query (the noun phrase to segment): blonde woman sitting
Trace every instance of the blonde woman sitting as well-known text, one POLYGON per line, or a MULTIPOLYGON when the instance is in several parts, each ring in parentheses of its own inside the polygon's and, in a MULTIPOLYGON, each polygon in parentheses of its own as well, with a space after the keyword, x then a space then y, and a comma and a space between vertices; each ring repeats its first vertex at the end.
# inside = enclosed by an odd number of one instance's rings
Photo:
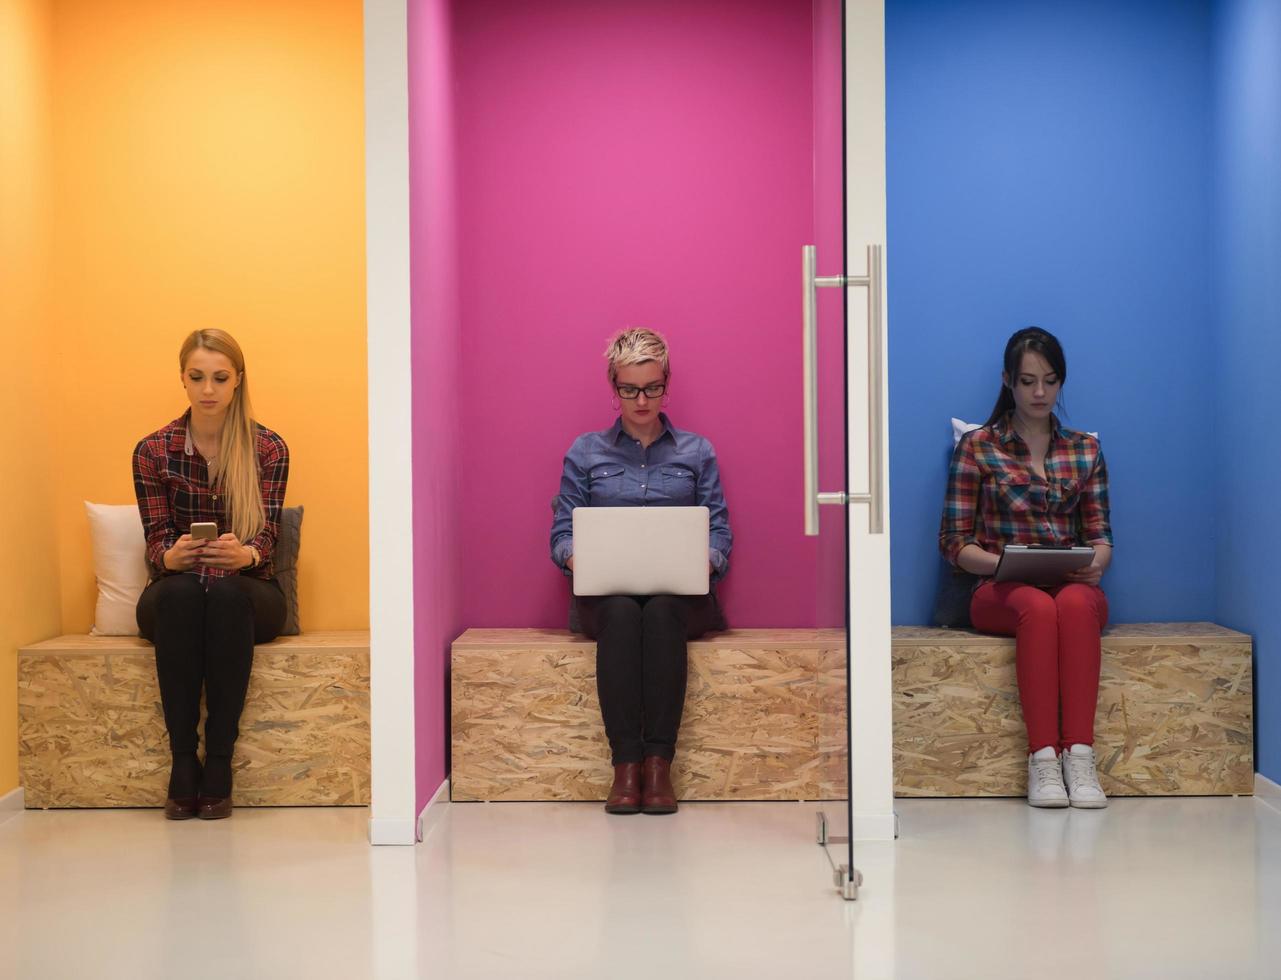
MULTIPOLYGON (((666 403, 671 370, 665 339, 649 329, 633 328, 614 336, 606 349, 607 375, 619 416, 610 427, 578 436, 565 456, 550 538, 552 560, 568 574, 573 568, 572 511, 579 506, 706 506, 710 513, 709 565, 714 583, 727 572, 732 539, 714 448, 704 437, 676 428, 660 409, 666 403)), ((685 698, 688 640, 725 626, 713 591, 704 597, 676 595, 576 597, 574 601, 584 632, 597 641, 597 682, 600 703, 615 772, 605 809, 610 813, 673 813, 678 807, 670 775, 685 698)))
POLYGON ((179 355, 181 378, 190 406, 182 416, 140 441, 133 453, 133 477, 144 529, 151 580, 137 604, 140 633, 155 644, 157 674, 173 758, 165 814, 170 819, 216 819, 231 816, 232 757, 256 644, 277 637, 285 620, 285 599, 273 576, 273 554, 288 475, 289 457, 285 441, 253 420, 243 354, 230 334, 212 329, 193 332, 183 344, 179 355), (207 705, 204 763, 196 756, 202 687, 207 705), (192 536, 191 526, 204 523, 217 525, 211 539, 192 536))

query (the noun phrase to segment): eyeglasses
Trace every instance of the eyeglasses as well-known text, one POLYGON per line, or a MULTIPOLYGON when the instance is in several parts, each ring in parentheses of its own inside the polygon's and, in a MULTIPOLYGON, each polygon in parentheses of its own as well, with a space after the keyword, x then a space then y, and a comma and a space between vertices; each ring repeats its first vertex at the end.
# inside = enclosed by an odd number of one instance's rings
POLYGON ((616 390, 620 398, 626 400, 636 400, 643 391, 647 399, 657 399, 665 393, 666 383, 656 383, 641 387, 625 384, 616 386, 616 390))

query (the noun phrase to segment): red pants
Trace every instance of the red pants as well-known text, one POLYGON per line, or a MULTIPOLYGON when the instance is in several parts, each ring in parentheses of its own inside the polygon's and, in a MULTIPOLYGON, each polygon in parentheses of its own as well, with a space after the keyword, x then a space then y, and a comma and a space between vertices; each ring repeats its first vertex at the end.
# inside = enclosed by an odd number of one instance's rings
POLYGON ((1015 582, 1002 583, 986 582, 975 591, 971 601, 971 617, 974 627, 982 632, 1016 636, 1016 665, 1020 697, 1031 753, 1050 745, 1062 749, 1074 744, 1092 745, 1101 661, 1101 632, 1108 619, 1108 603, 1099 587, 1074 582, 1047 590, 1015 582))

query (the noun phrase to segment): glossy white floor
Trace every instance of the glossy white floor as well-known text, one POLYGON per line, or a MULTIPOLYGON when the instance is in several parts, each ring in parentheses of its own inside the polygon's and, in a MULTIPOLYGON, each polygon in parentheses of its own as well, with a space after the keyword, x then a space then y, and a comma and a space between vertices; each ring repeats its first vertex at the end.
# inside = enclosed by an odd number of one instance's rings
POLYGON ((677 816, 608 818, 593 804, 454 804, 418 848, 369 848, 363 809, 239 810, 230 821, 167 823, 154 811, 0 812, 0 975, 25 978, 473 977, 524 978, 980 978, 1236 978, 1281 976, 1281 813, 1254 799, 1116 800, 1107 811, 1033 811, 1018 801, 899 801, 903 838, 896 844, 862 845, 856 858, 867 879, 859 902, 845 903, 831 889, 827 860, 814 843, 813 804, 686 804, 677 816))

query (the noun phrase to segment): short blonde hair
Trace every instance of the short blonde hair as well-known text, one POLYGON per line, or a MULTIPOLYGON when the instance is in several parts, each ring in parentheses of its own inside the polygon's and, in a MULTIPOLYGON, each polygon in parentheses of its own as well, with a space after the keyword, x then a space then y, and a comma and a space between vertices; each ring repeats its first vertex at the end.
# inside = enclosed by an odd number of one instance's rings
POLYGON ((646 328, 634 327, 625 329, 611 338, 604 353, 608 368, 608 374, 611 385, 616 382, 618 370, 623 367, 657 360, 662 368, 664 379, 668 378, 670 372, 668 348, 664 338, 656 332, 646 328))

